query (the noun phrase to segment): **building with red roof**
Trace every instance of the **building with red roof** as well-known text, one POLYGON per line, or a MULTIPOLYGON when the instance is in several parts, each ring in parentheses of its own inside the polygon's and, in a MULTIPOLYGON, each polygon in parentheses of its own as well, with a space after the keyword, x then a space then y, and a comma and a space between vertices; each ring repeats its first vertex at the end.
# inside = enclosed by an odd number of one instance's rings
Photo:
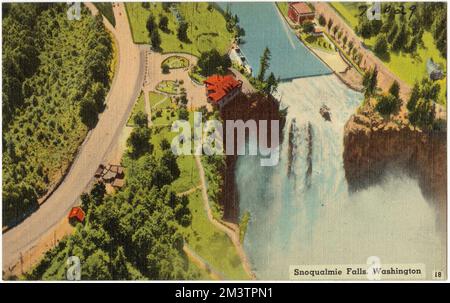
POLYGON ((70 219, 68 220, 72 222, 75 220, 79 222, 83 222, 85 218, 85 214, 81 207, 75 206, 77 207, 73 207, 70 212, 68 218, 70 219))
POLYGON ((288 11, 288 15, 292 22, 293 22, 300 25, 308 21, 313 21, 315 17, 315 13, 309 5, 304 2, 292 2, 290 3, 289 4, 288 11))
POLYGON ((242 85, 242 81, 234 79, 234 76, 230 75, 223 76, 219 75, 212 75, 204 81, 206 89, 206 93, 208 101, 221 109, 229 102, 235 98, 241 91, 242 85))

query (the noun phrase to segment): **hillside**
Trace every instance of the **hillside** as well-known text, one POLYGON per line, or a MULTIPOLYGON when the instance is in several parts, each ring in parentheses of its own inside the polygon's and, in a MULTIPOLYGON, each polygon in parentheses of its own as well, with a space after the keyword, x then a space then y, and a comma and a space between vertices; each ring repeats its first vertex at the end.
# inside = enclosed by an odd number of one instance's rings
POLYGON ((21 219, 31 210, 38 206, 38 199, 54 186, 63 175, 73 159, 88 130, 96 125, 98 113, 104 109, 104 100, 109 87, 112 50, 110 37, 99 18, 93 18, 83 6, 81 20, 67 20, 67 4, 18 4, 14 3, 3 5, 3 105, 3 220, 4 224, 21 219))

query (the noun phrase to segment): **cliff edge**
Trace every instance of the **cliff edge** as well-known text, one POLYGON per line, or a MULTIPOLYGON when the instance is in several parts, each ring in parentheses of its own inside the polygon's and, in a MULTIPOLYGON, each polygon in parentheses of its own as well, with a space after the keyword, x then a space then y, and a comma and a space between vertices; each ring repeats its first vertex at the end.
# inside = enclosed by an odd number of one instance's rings
POLYGON ((409 124, 405 115, 392 118, 384 118, 368 107, 360 110, 350 118, 345 127, 344 142, 344 168, 350 191, 355 191, 376 183, 380 181, 386 171, 399 169, 418 180, 421 190, 427 200, 433 203, 437 210, 446 212, 447 188, 446 131, 426 131, 415 128, 409 124))

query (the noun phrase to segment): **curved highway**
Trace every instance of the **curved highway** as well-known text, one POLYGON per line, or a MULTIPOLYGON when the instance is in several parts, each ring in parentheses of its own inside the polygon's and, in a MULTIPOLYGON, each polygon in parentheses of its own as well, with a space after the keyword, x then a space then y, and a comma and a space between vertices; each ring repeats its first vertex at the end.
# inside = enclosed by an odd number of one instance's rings
MULTIPOLYGON (((118 142, 120 133, 125 125, 134 103, 141 90, 143 82, 145 51, 133 43, 124 3, 114 4, 113 10, 116 21, 115 29, 105 20, 105 25, 111 32, 118 46, 118 60, 114 79, 106 101, 107 107, 99 117, 98 125, 89 132, 66 177, 56 190, 40 208, 18 225, 3 234, 3 270, 17 263, 39 240, 43 236, 58 224, 68 213, 70 209, 78 200, 80 196, 90 183, 99 164, 103 162, 108 154, 118 142)), ((85 3, 92 13, 97 13, 96 8, 90 3, 85 3)))

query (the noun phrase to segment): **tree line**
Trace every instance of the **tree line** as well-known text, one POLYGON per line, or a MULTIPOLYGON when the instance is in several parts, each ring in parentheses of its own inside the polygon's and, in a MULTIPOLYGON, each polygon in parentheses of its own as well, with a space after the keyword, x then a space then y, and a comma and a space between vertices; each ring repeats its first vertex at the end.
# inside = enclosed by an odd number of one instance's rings
MULTIPOLYGON (((410 96, 406 103, 406 107, 408 111, 408 119, 412 126, 425 130, 431 130, 439 128, 439 121, 435 121, 435 107, 439 96, 440 88, 439 84, 427 78, 423 78, 420 82, 415 83, 410 96)), ((375 110, 384 116, 388 116, 397 114, 403 102, 400 96, 400 87, 398 82, 394 81, 386 94, 380 93, 377 88, 377 82, 378 70, 375 68, 367 71, 364 75, 363 80, 364 92, 366 100, 370 98, 376 98, 375 110)))
MULTIPOLYGON (((380 57, 386 56, 390 50, 397 52, 415 53, 419 47, 423 47, 422 37, 425 30, 431 32, 434 38, 434 42, 442 57, 446 57, 447 34, 446 21, 446 3, 432 3, 415 3, 416 7, 412 15, 396 14, 394 9, 390 9, 388 13, 383 15, 382 20, 370 20, 364 15, 360 16, 356 30, 359 35, 365 39, 377 36, 374 46, 374 52, 380 57)), ((383 7, 388 4, 382 4, 383 7)))
MULTIPOLYGON (((150 42, 152 47, 155 51, 162 51, 161 46, 162 40, 159 31, 160 30, 166 33, 172 33, 168 26, 169 25, 169 21, 168 17, 162 14, 158 16, 158 23, 155 16, 151 12, 147 19, 146 23, 146 27, 149 37, 150 42)), ((189 27, 187 22, 182 20, 181 19, 177 27, 177 37, 181 42, 190 43, 187 32, 189 27)), ((162 6, 164 11, 167 13, 170 12, 170 7, 175 4, 168 2, 163 2, 162 6)), ((147 9, 147 4, 143 7, 147 9)))
MULTIPOLYGON (((170 185, 181 174, 174 155, 170 149, 170 145, 166 140, 162 140, 159 147, 143 149, 142 144, 132 140, 128 141, 129 152, 123 160, 126 167, 126 185, 118 193, 107 195, 104 183, 96 183, 89 193, 84 193, 81 197, 81 206, 87 215, 84 224, 78 223, 74 234, 60 241, 58 245, 46 253, 42 261, 30 272, 26 275, 26 279, 66 279, 67 266, 66 261, 69 256, 77 256, 81 262, 81 280, 145 280, 198 279, 199 272, 189 268, 187 258, 183 251, 184 237, 179 226, 188 226, 193 219, 188 206, 188 196, 176 196, 170 185), (162 152, 157 157, 156 149, 162 152)), ((145 113, 134 116, 138 134, 148 129, 145 113)))

